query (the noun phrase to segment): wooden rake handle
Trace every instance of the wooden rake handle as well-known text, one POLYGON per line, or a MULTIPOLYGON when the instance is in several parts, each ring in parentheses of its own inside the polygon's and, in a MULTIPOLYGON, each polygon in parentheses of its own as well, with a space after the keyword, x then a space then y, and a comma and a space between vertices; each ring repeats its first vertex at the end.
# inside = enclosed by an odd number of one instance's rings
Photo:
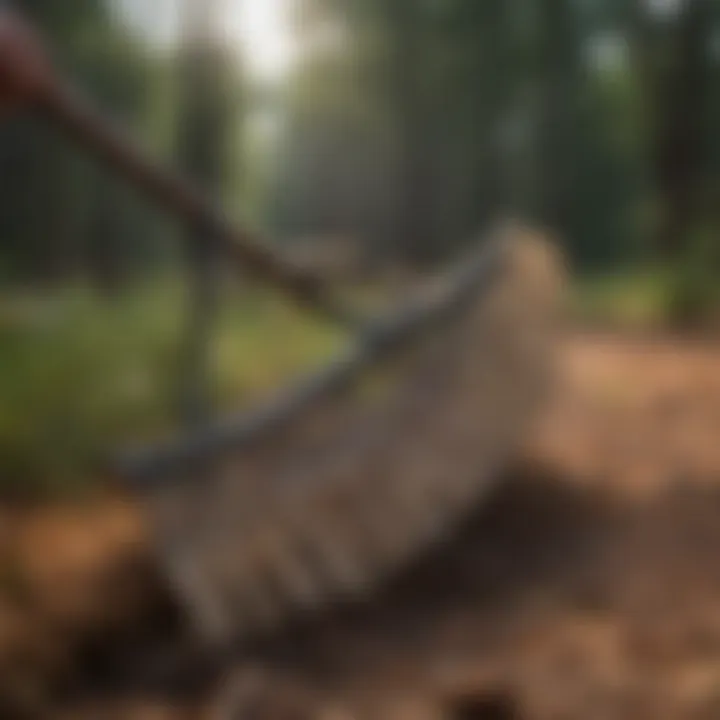
POLYGON ((234 226, 223 212, 194 185, 177 173, 152 161, 143 150, 96 109, 90 101, 69 82, 59 77, 55 72, 39 35, 31 25, 15 12, 0 8, 0 112, 33 109, 61 129, 72 141, 88 150, 146 194, 160 206, 178 216, 190 226, 201 228, 204 232, 197 235, 195 242, 213 242, 239 267, 260 279, 278 287, 296 301, 342 324, 355 326, 361 323, 353 312, 331 297, 326 283, 317 276, 303 271, 247 232, 234 226))

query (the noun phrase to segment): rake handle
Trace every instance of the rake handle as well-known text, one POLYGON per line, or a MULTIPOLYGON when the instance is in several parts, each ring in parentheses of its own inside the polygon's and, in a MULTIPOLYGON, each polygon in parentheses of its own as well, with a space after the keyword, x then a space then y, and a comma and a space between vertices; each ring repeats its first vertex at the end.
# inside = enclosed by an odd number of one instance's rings
POLYGON ((150 197, 159 205, 177 215, 190 226, 201 228, 204 232, 196 237, 195 242, 213 242, 237 265, 255 276, 280 288, 297 301, 342 324, 355 325, 360 322, 352 312, 330 296, 326 283, 316 275, 305 272, 244 231, 235 227, 220 209, 209 200, 198 188, 176 172, 158 165, 125 134, 105 117, 74 87, 56 76, 39 37, 32 27, 13 11, 0 10, 0 110, 16 111, 28 106, 60 128, 77 145, 84 147, 150 197))

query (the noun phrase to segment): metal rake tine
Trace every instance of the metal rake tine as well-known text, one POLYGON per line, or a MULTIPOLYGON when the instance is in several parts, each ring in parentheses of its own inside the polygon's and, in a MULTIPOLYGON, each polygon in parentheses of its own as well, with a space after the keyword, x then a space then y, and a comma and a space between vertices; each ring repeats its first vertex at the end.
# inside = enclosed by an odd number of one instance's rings
POLYGON ((330 586, 330 593, 334 595, 343 594, 367 587, 373 575, 373 568, 358 546, 354 536, 348 537, 348 527, 344 517, 338 517, 336 509, 328 510, 320 504, 303 522, 303 536, 305 540, 306 555, 324 574, 330 586))
POLYGON ((282 511, 267 518, 268 528, 259 530, 250 540, 243 559, 230 564, 227 571, 228 585, 243 587, 270 582, 287 607, 301 606, 307 609, 322 605, 338 594, 361 586, 367 581, 368 569, 330 521, 319 519, 320 510, 316 506, 297 512, 282 511))
POLYGON ((259 576, 266 577, 273 576, 278 592, 293 605, 297 604, 310 608, 320 603, 326 590, 322 581, 309 565, 300 558, 298 550, 302 542, 295 528, 283 517, 283 522, 273 523, 272 527, 261 531, 260 537, 251 540, 244 562, 237 563, 229 568, 228 576, 232 576, 232 584, 242 585, 252 581, 259 576))
POLYGON ((340 519, 344 531, 356 554, 360 556, 365 566, 374 569, 376 576, 381 575, 400 561, 417 543, 419 536, 427 531, 428 526, 441 526, 447 518, 439 518, 438 508, 424 501, 422 488, 415 487, 413 492, 407 492, 409 488, 390 482, 378 483, 378 478, 362 486, 353 488, 353 496, 343 509, 343 515, 340 519))
POLYGON ((243 634, 245 627, 255 630, 271 630, 282 622, 292 608, 296 607, 295 598, 288 589, 287 578, 281 573, 286 566, 278 553, 282 551, 277 535, 281 530, 273 526, 258 536, 244 540, 241 549, 236 552, 215 552, 214 556, 205 560, 213 569, 214 587, 222 605, 228 608, 233 619, 227 634, 243 634))
POLYGON ((271 631, 280 625, 285 617, 286 611, 282 599, 277 596, 275 589, 264 582, 257 572, 251 581, 241 585, 233 584, 226 590, 226 601, 231 604, 235 615, 233 635, 245 635, 251 632, 264 631, 271 631))
POLYGON ((282 547, 276 547, 272 560, 279 583, 290 597, 293 604, 303 608, 310 609, 319 605, 323 597, 323 584, 318 574, 310 564, 297 551, 298 539, 287 540, 282 547))

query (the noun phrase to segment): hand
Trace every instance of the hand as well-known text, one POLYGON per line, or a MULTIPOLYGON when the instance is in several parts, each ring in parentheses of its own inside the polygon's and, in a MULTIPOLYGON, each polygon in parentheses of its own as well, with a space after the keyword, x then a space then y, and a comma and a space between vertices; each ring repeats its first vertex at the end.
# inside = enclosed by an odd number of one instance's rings
POLYGON ((0 112, 12 111, 33 103, 41 98, 52 83, 52 69, 44 50, 42 42, 32 26, 15 13, 6 9, 0 9, 0 112))

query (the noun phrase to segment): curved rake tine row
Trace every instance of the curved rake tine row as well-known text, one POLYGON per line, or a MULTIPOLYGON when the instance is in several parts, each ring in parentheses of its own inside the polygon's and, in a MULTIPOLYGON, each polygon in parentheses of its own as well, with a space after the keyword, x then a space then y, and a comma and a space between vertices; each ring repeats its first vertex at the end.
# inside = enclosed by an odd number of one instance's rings
POLYGON ((519 228, 500 229, 452 272, 404 309, 366 329, 340 358, 304 382, 281 393, 257 413, 211 426, 165 446, 135 453, 123 460, 122 470, 137 495, 144 499, 155 535, 159 557, 202 636, 213 643, 239 639, 331 603, 366 596, 378 583, 428 546, 445 538, 491 486, 515 451, 547 390, 552 365, 554 328, 563 282, 558 263, 549 247, 519 228))
POLYGON ((428 546, 443 539, 491 487, 518 446, 547 389, 553 363, 554 328, 563 287, 560 263, 549 247, 530 232, 511 226, 498 229, 461 263, 397 313, 369 325, 331 298, 322 282, 303 274, 246 234, 234 230, 212 204, 180 178, 151 164, 136 147, 102 119, 74 89, 55 76, 33 31, 15 16, 0 10, 0 109, 33 108, 92 151, 166 208, 205 230, 240 266, 325 315, 360 328, 354 342, 340 358, 305 381, 279 395, 254 414, 209 425, 177 441, 124 457, 119 472, 145 505, 156 542, 157 555, 202 638, 215 648, 283 623, 300 612, 368 594, 378 583, 428 546))
POLYGON ((177 216, 189 225, 204 231, 195 238, 195 242, 211 242, 242 270, 281 289, 297 301, 340 323, 353 326, 361 323, 361 318, 331 295, 325 283, 318 277, 302 270, 244 231, 234 227, 219 208, 183 177, 152 162, 142 150, 98 111, 79 90, 54 72, 39 36, 22 17, 8 9, 0 8, 0 111, 13 112, 30 109, 50 121, 79 146, 91 152, 159 205, 177 216))

